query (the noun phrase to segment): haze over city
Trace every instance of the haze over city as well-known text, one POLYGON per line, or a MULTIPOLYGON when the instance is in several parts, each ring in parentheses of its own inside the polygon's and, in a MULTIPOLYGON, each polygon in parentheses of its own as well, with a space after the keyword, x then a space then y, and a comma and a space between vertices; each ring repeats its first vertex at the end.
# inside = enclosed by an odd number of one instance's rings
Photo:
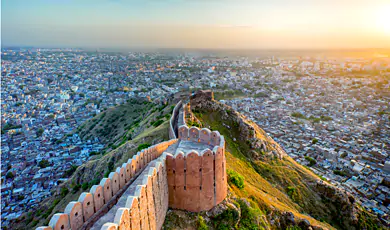
POLYGON ((145 1, 127 0, 86 0, 82 1, 66 0, 37 0, 33 1, 19 0, 3 0, 2 5, 2 46, 20 46, 104 48, 178 48, 255 49, 275 49, 362 48, 390 48, 390 2, 386 0, 298 0, 294 1, 286 0, 264 1, 247 0, 241 1, 230 0, 194 1, 175 0, 163 1, 149 0, 145 1))
POLYGON ((1 85, 0 90, 1 230, 73 230, 250 229, 325 230, 338 229, 359 230, 390 229, 390 0, 1 0, 1 85))

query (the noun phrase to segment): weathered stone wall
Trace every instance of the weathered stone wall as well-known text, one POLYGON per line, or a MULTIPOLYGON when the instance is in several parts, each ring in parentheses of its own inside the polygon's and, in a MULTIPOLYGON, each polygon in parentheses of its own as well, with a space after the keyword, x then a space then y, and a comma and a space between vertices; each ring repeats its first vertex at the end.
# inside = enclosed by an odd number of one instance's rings
POLYGON ((126 190, 118 201, 116 205, 111 208, 109 212, 99 219, 91 228, 91 230, 106 229, 108 226, 113 229, 161 229, 168 209, 168 190, 166 166, 166 152, 162 156, 150 162, 137 178, 126 190))
POLYGON ((196 212, 208 210, 223 201, 227 194, 227 177, 226 172, 225 143, 224 139, 217 130, 212 132, 206 128, 202 129, 195 127, 179 126, 179 136, 180 140, 202 143, 209 146, 214 146, 212 150, 207 148, 200 153, 194 150, 187 153, 179 152, 174 155, 169 153, 167 156, 167 169, 169 197, 169 205, 171 208, 180 209, 196 212))
POLYGON ((175 107, 170 121, 169 134, 171 140, 152 146, 139 152, 120 167, 110 173, 108 178, 103 178, 99 184, 92 187, 89 192, 82 193, 77 201, 70 202, 66 207, 64 213, 57 213, 51 219, 48 227, 40 227, 36 229, 66 229, 97 229, 113 230, 126 229, 161 229, 164 222, 168 207, 196 212, 209 210, 224 200, 227 194, 227 182, 224 138, 216 131, 211 132, 208 128, 200 129, 196 127, 189 128, 185 125, 177 127, 179 123, 185 124, 185 116, 181 101, 175 107), (194 143, 198 146, 206 146, 202 151, 191 150, 185 153, 177 152, 175 143, 180 141, 194 143))
POLYGON ((169 134, 169 138, 172 139, 177 139, 176 131, 177 129, 177 121, 179 114, 179 112, 182 108, 182 101, 181 101, 177 103, 173 110, 172 115, 170 119, 169 134))
MULTIPOLYGON (((83 229, 86 222, 94 219, 95 215, 100 215, 105 205, 112 201, 117 193, 129 187, 133 178, 138 176, 143 169, 157 158, 164 159, 161 155, 169 146, 177 142, 177 138, 150 147, 139 152, 117 169, 109 174, 109 178, 103 178, 99 184, 92 186, 89 192, 83 192, 77 201, 70 202, 66 207, 64 213, 58 213, 53 216, 49 222, 49 226, 39 227, 36 229, 44 229, 65 230, 70 229, 74 230, 79 229, 83 229)), ((168 190, 165 167, 165 159, 163 163, 156 164, 157 167, 155 171, 151 171, 151 181, 149 187, 155 186, 156 194, 151 193, 155 190, 149 191, 151 197, 147 201, 155 203, 153 195, 162 194, 161 199, 166 197, 166 202, 159 200, 156 206, 150 203, 148 209, 159 207, 154 212, 150 211, 146 213, 159 213, 159 217, 153 221, 155 227, 162 226, 166 211, 164 208, 168 209, 168 190), (161 190, 162 188, 162 192, 156 192, 161 190)), ((118 217, 117 226, 130 224, 124 219, 118 217)), ((122 216, 131 215, 131 212, 121 210, 120 215, 122 216)), ((116 229, 114 225, 106 225, 104 229, 116 229)))

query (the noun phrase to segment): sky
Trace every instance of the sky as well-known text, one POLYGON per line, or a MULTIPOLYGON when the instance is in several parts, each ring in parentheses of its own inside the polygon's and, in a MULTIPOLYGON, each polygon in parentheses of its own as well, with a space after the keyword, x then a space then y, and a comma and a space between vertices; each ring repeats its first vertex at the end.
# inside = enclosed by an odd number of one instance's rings
POLYGON ((1 0, 1 38, 2 46, 72 47, 91 48, 190 48, 213 49, 311 49, 390 48, 390 0, 1 0))

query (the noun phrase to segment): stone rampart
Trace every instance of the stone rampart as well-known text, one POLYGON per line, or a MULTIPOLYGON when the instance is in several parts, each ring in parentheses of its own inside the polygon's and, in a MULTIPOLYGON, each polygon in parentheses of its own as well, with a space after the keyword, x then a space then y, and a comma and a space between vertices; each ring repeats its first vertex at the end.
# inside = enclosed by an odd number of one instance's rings
POLYGON ((169 138, 172 139, 177 139, 177 122, 179 115, 179 113, 182 108, 182 101, 179 101, 174 108, 170 119, 169 134, 169 138))
POLYGON ((178 152, 175 154, 167 154, 167 168, 169 196, 169 206, 172 208, 196 212, 208 210, 223 201, 227 194, 227 177, 226 172, 225 143, 224 138, 220 135, 218 131, 211 131, 205 128, 201 129, 194 127, 181 126, 179 129, 179 137, 181 141, 189 141, 199 143, 203 143, 211 148, 206 148, 199 152, 195 150, 191 150, 188 152, 178 152))
POLYGON ((64 213, 57 213, 51 219, 48 227, 40 227, 36 229, 57 230, 81 229, 110 230, 135 229, 161 229, 164 222, 168 207, 195 212, 209 210, 223 201, 227 194, 227 183, 225 149, 225 141, 218 131, 211 131, 206 128, 188 127, 180 124, 185 124, 185 116, 182 103, 180 101, 175 107, 170 121, 169 134, 171 140, 152 146, 139 152, 120 167, 109 174, 108 178, 103 178, 98 185, 93 185, 89 192, 83 192, 77 200, 69 203, 66 207, 64 213))
MULTIPOLYGON (((124 190, 131 185, 135 178, 138 178, 140 173, 153 161, 161 156, 164 151, 171 145, 177 142, 177 139, 173 139, 150 147, 139 152, 120 167, 118 167, 115 171, 110 173, 108 178, 103 178, 98 185, 92 186, 89 192, 83 192, 79 197, 77 201, 70 202, 66 207, 63 213, 56 213, 51 219, 48 226, 36 228, 38 229, 51 229, 55 230, 82 229, 86 229, 91 220, 102 215, 101 211, 106 209, 105 206, 109 204, 114 198, 117 199, 117 193, 124 190)), ((105 229, 116 229, 111 225, 107 225, 105 229)), ((166 197, 168 202, 168 190, 166 187, 166 197)), ((126 215, 126 213, 122 210, 121 215, 126 215)), ((160 171, 166 166, 164 161, 164 167, 159 168, 160 171)), ((166 173, 161 173, 158 175, 166 175, 166 173)), ((163 221, 159 220, 160 225, 163 221)), ((166 181, 166 179, 161 179, 162 181, 166 181)), ((164 206, 168 207, 168 203, 164 206)), ((121 226, 119 222, 117 226, 121 226)))

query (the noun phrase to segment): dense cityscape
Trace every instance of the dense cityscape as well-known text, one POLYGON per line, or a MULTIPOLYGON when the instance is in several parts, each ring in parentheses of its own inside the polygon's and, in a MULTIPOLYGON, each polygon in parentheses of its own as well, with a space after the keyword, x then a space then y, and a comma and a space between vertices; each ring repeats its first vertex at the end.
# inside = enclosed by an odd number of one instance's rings
POLYGON ((121 53, 77 50, 73 49, 2 49, 1 153, 1 170, 2 220, 13 220, 31 208, 37 207, 59 184, 67 179, 74 168, 89 160, 93 154, 104 150, 108 146, 97 138, 83 139, 74 131, 86 121, 108 108, 122 104, 133 98, 143 98, 156 103, 164 102, 169 96, 182 91, 193 92, 199 89, 212 89, 217 99, 252 119, 282 146, 287 153, 298 162, 306 166, 327 181, 355 195, 364 207, 387 221, 390 213, 390 154, 390 58, 378 55, 370 58, 336 58, 295 55, 230 56, 196 53, 167 54, 160 52, 147 53, 137 52, 121 53))

